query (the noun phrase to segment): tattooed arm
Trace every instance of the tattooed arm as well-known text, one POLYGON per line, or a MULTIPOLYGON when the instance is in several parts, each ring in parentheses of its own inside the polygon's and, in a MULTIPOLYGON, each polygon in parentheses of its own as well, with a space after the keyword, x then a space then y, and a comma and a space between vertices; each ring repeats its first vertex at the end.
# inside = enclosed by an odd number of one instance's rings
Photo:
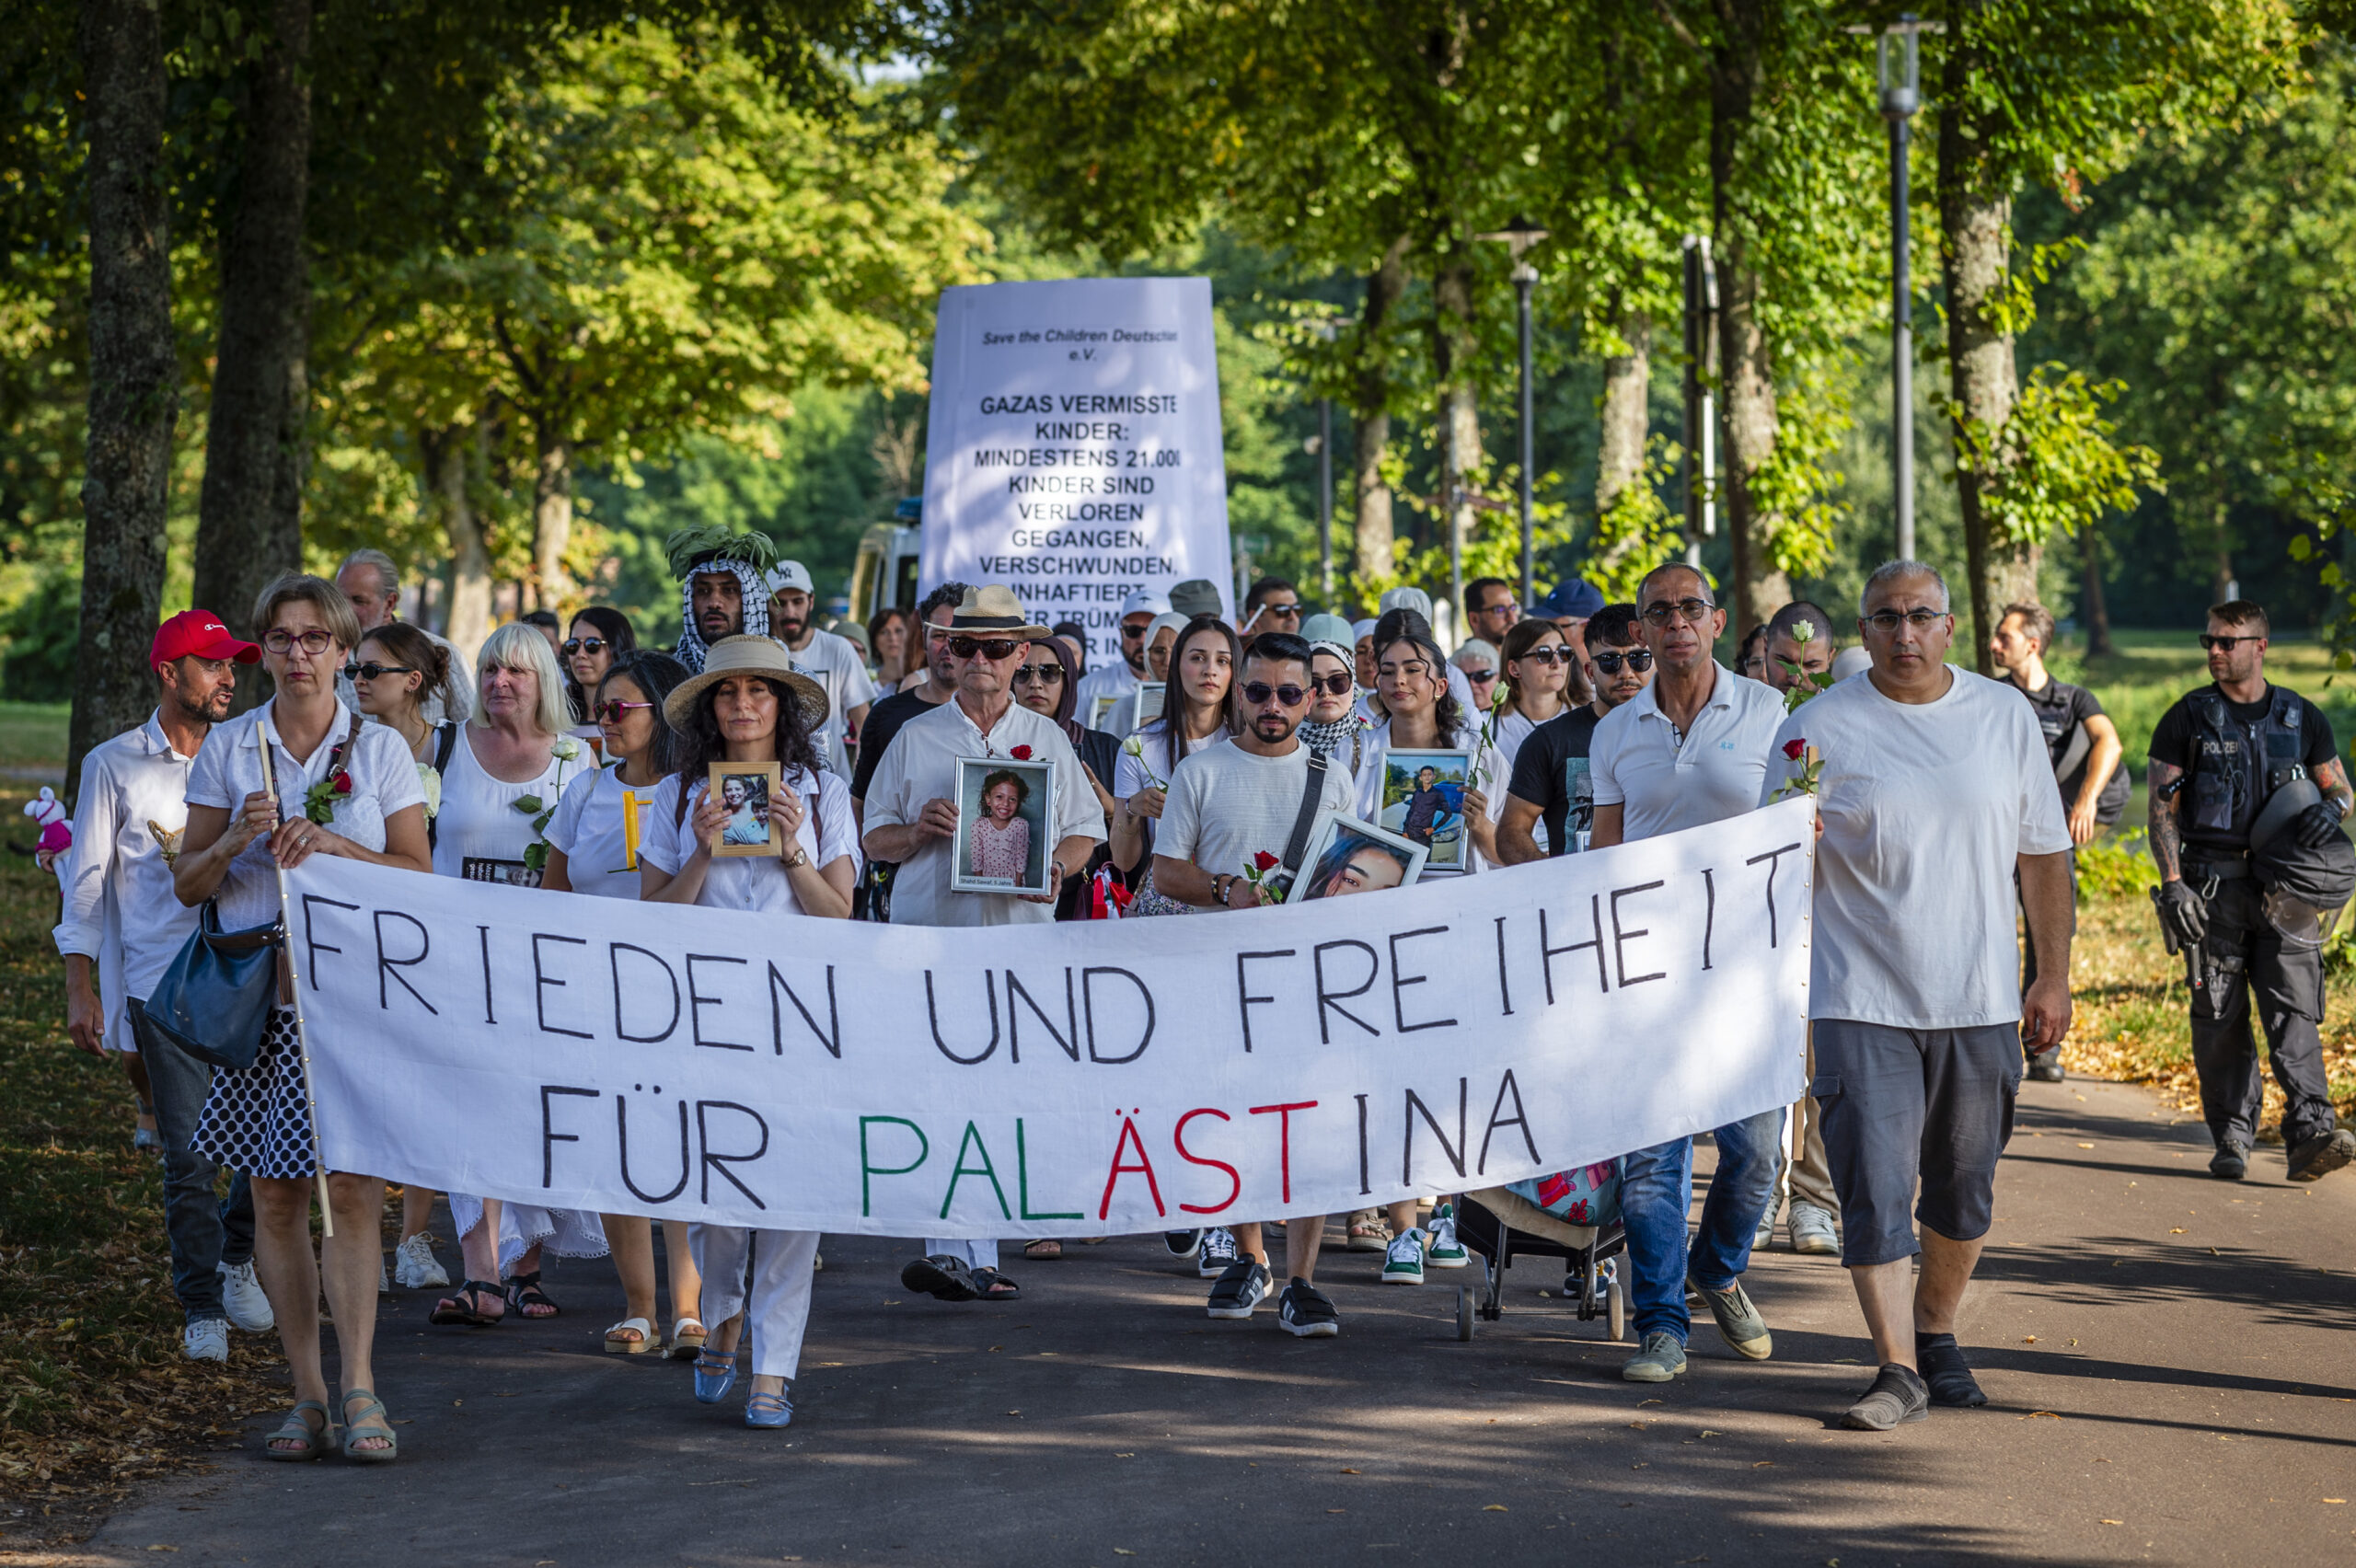
POLYGON ((2336 757, 2316 767, 2313 778, 2327 799, 2336 803, 2343 820, 2348 817, 2352 808, 2356 808, 2356 789, 2352 789, 2345 764, 2336 757))
MULTIPOLYGON (((2185 769, 2154 758, 2150 761, 2147 778, 2148 797, 2147 836, 2149 849, 2165 882, 2179 880, 2181 838, 2178 819, 2178 800, 2185 769)), ((2347 789, 2344 775, 2339 778, 2341 790, 2347 789)))

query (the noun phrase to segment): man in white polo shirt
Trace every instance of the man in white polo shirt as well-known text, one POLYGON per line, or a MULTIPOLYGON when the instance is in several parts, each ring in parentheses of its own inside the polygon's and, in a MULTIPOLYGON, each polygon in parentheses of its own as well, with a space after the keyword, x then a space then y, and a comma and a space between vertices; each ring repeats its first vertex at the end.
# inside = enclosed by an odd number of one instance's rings
MULTIPOLYGON (((1725 820, 1756 809, 1773 737, 1784 718, 1783 697, 1767 685, 1740 679, 1711 656, 1727 617, 1699 569, 1677 562, 1654 569, 1638 587, 1641 638, 1654 658, 1655 681, 1598 723, 1588 747, 1595 812, 1591 843, 1596 849, 1725 820)), ((1778 1109, 1716 1129, 1717 1165, 1690 1251, 1686 1231, 1692 1183, 1692 1139, 1683 1137, 1625 1156, 1621 1186, 1639 1348, 1622 1369, 1627 1380, 1664 1383, 1683 1371, 1690 1320, 1684 1298, 1689 1282, 1701 1293, 1727 1344, 1746 1359, 1766 1359, 1773 1337, 1741 1284, 1758 1227, 1773 1197, 1783 1113, 1778 1109)))
POLYGON ((766 576, 772 595, 769 611, 770 635, 786 646, 796 672, 809 676, 826 690, 830 706, 821 739, 827 766, 847 782, 853 777, 845 744, 846 733, 858 733, 876 696, 862 654, 849 640, 816 628, 812 619, 815 584, 803 562, 781 559, 766 576))
MULTIPOLYGON (((1058 722, 1012 701, 1012 673, 1048 628, 1029 623, 1011 589, 996 584, 968 589, 949 622, 948 652, 956 669, 957 688, 951 699, 903 724, 867 784, 862 846, 867 858, 896 864, 890 905, 890 923, 906 926, 967 927, 1052 922, 1062 881, 1081 874, 1095 847, 1106 838, 1105 820, 1085 769, 1058 722), (957 762, 960 757, 1045 761, 1053 765, 1054 788, 1046 836, 1051 844, 1049 892, 1043 896, 952 890, 951 882, 958 831, 957 762)), ((945 1300, 1016 1299, 1018 1288, 999 1271, 996 1239, 928 1239, 925 1253, 904 1269, 903 1285, 945 1300)))
POLYGON ((1816 753, 1819 818, 1809 997, 1815 1058, 1810 1091, 1822 1108, 1824 1142, 1844 1222, 1842 1253, 1880 1364, 1876 1380, 1842 1418, 1847 1427, 1880 1431, 1925 1417, 1928 1405, 1979 1406, 1986 1401, 1955 1337, 1957 1311, 1992 1225, 1994 1168, 2009 1137, 2024 1056, 2056 1045, 2067 1032, 2073 903, 2070 835, 2037 716, 2014 689, 1944 662, 1955 627, 1946 582, 1921 562, 1890 561, 1869 577, 1858 625, 1872 664, 1865 676, 1839 682, 1789 716, 1778 734, 1761 801, 1806 773, 1816 753), (2026 997, 2018 983, 2014 879, 2038 963, 2026 997))

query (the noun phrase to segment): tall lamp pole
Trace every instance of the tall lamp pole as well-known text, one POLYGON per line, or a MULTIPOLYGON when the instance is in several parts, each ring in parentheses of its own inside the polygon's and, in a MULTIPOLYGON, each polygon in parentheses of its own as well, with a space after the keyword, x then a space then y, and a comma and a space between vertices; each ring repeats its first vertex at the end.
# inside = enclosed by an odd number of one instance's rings
POLYGON ((1531 302, 1538 273, 1524 259, 1529 248, 1548 237, 1550 232, 1518 215, 1503 229, 1475 235, 1477 240, 1507 243, 1514 264, 1511 275, 1518 296, 1519 396, 1519 495, 1520 602, 1525 606, 1534 604, 1533 511, 1534 425, 1532 375, 1532 334, 1531 302))
MULTIPOLYGON (((1320 604, 1330 608, 1334 600, 1333 533, 1334 488, 1332 450, 1333 439, 1332 398, 1322 395, 1317 399, 1318 432, 1312 443, 1319 460, 1318 514, 1320 554, 1320 604)), ((1350 324, 1346 318, 1322 318, 1309 324, 1311 331, 1326 345, 1334 342, 1340 329, 1350 324)))
POLYGON ((1698 570, 1702 564, 1702 539, 1715 536, 1715 411, 1713 389, 1716 360, 1716 285, 1708 236, 1688 236, 1683 242, 1684 322, 1686 363, 1684 379, 1686 562, 1698 570))
MULTIPOLYGON (((1892 249, 1892 421, 1893 476, 1897 556, 1911 560, 1915 555, 1914 470, 1912 408, 1909 166, 1911 120, 1920 108, 1919 36, 1925 31, 1944 31, 1944 23, 1922 21, 1911 12, 1877 32, 1877 71, 1880 110, 1888 124, 1892 249), (1902 52, 1902 63, 1894 68, 1893 45, 1902 52)), ((1850 30, 1861 32, 1876 30, 1860 27, 1850 30)))

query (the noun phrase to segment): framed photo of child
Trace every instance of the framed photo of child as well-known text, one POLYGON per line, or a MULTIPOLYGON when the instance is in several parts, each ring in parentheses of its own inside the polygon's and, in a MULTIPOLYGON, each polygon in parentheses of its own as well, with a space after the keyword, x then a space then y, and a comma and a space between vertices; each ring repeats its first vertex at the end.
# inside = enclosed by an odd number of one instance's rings
POLYGON ((1138 686, 1134 722, 1139 728, 1161 716, 1165 706, 1167 682, 1159 681, 1144 681, 1138 686))
POLYGON ((1434 870, 1461 870, 1467 868, 1468 841, 1463 817, 1463 795, 1470 780, 1472 753, 1462 749, 1392 749, 1385 755, 1379 824, 1427 849, 1427 865, 1434 870))
POLYGON ((781 789, 781 765, 774 760, 767 762, 716 762, 710 765, 707 787, 710 796, 724 804, 730 813, 710 848, 714 858, 741 858, 782 856, 782 836, 771 816, 771 802, 781 789))
POLYGON ((1044 895, 1051 892, 1049 860, 1054 847, 1055 777, 1053 762, 997 757, 960 757, 956 763, 957 828, 953 845, 952 892, 1044 895))
POLYGON ((1108 717, 1120 699, 1118 694, 1099 694, 1092 698, 1087 727, 1092 730, 1102 730, 1108 717))
POLYGON ((1430 854, 1427 847, 1369 823, 1336 813, 1328 813, 1314 826, 1307 847, 1302 872, 1294 880, 1287 903, 1373 892, 1415 884, 1430 854))

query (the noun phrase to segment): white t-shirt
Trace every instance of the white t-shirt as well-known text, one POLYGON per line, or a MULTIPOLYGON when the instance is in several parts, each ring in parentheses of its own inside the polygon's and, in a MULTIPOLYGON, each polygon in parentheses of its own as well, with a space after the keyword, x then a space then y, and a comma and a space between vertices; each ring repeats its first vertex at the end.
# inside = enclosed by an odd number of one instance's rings
MULTIPOLYGON (((913 825, 931 799, 955 799, 957 757, 1011 757, 1017 747, 1029 747, 1029 759, 1052 761, 1057 787, 1047 853, 1065 838, 1079 836, 1103 842, 1107 825, 1083 767, 1060 725, 1046 716, 1011 703, 985 737, 954 698, 908 721, 894 737, 870 782, 865 800, 865 828, 913 825)), ((1054 905, 1025 901, 1015 894, 953 892, 950 887, 953 837, 927 837, 912 858, 899 864, 891 897, 891 923, 914 926, 965 927, 1053 922, 1054 905)))
POLYGON ((105 1017, 104 1043, 109 1050, 135 1054, 136 1043, 124 1004, 129 997, 145 1000, 196 925, 200 911, 181 905, 173 890, 171 859, 177 856, 187 816, 187 789, 192 759, 176 754, 156 716, 92 749, 82 761, 72 845, 64 862, 62 918, 52 934, 59 952, 91 959, 105 1017))
POLYGON ((1715 687, 1682 737, 1657 704, 1657 681, 1607 715, 1595 728, 1588 753, 1595 806, 1623 805, 1623 839, 1632 842, 1738 816, 1756 808, 1773 739, 1784 717, 1783 696, 1762 683, 1739 679, 1728 669, 1714 663, 1715 687))
POLYGON ((809 642, 801 650, 787 649, 793 669, 818 683, 826 690, 830 707, 822 735, 822 755, 828 767, 847 780, 850 776, 845 743, 850 709, 874 702, 875 693, 863 656, 850 640, 823 629, 812 631, 809 642))
POLYGON ((637 900, 641 894, 636 855, 648 839, 652 805, 660 785, 633 789, 619 782, 618 765, 599 769, 566 790, 545 835, 548 843, 566 855, 566 874, 572 891, 588 895, 637 900), (625 799, 635 801, 634 810, 626 812, 625 799), (634 814, 635 833, 625 831, 634 814))
POLYGON ((549 765, 536 778, 513 783, 494 778, 483 768, 475 755, 476 726, 462 726, 442 781, 442 805, 436 817, 433 865, 433 874, 537 887, 538 872, 525 870, 525 853, 536 838, 532 822, 538 813, 519 807, 525 797, 537 797, 539 811, 560 804, 563 794, 575 781, 593 780, 598 769, 589 750, 568 735, 557 736, 549 765))
MULTIPOLYGON (((282 821, 302 817, 308 789, 329 774, 329 764, 357 714, 341 706, 327 735, 305 760, 290 755, 274 724, 275 699, 212 729, 190 769, 187 803, 223 808, 236 814, 248 794, 264 788, 258 732, 270 742, 282 821)), ((352 791, 334 800, 329 828, 364 849, 384 851, 387 821, 404 808, 423 805, 423 792, 409 745, 387 725, 363 722, 341 761, 352 780, 352 791)), ((215 894, 222 928, 232 931, 264 925, 279 917, 281 904, 276 867, 266 836, 258 836, 230 864, 215 894)))
MULTIPOLYGON (((814 776, 797 769, 785 777, 782 786, 799 792, 805 811, 796 841, 820 869, 849 856, 856 872, 861 861, 849 785, 837 774, 823 772, 814 776)), ((781 857, 713 857, 696 903, 704 906, 791 914, 803 914, 781 857)), ((677 806, 680 776, 673 775, 657 787, 644 819, 641 855, 644 863, 673 876, 695 853, 694 815, 708 788, 704 779, 693 783, 683 813, 677 806)))
MULTIPOLYGON (((1264 758, 1233 743, 1207 747, 1182 760, 1170 782, 1169 797, 1154 844, 1155 854, 1190 862, 1213 874, 1244 874, 1259 851, 1283 857, 1308 783, 1310 752, 1300 744, 1280 756, 1264 758)), ((1317 810, 1349 812, 1353 801, 1353 782, 1345 769, 1328 761, 1317 810)))
MULTIPOLYGON (((1357 778, 1356 816, 1364 821, 1382 826, 1382 791, 1387 770, 1384 765, 1391 746, 1392 721, 1383 719, 1366 733, 1366 742, 1357 778)), ((1472 751, 1473 785, 1489 800, 1492 821, 1500 810, 1510 781, 1510 771, 1496 747, 1482 741, 1477 728, 1468 728, 1431 748, 1472 751)), ((1467 841, 1460 866, 1428 862, 1421 875, 1426 877, 1473 873, 1488 868, 1488 864, 1467 841)))
POLYGON ((1804 766, 1782 753, 1796 739, 1816 748, 1822 761, 1818 802, 1824 828, 1817 848, 1809 1016, 1915 1029, 1951 1029, 2016 1021, 2020 1016, 2015 882, 2017 856, 2064 852, 2072 847, 2043 736, 2031 708, 2013 687, 1952 666, 1949 692, 1931 704, 1904 704, 1886 698, 1869 678, 1841 681, 1787 716, 1775 737, 1761 804, 1804 766))

